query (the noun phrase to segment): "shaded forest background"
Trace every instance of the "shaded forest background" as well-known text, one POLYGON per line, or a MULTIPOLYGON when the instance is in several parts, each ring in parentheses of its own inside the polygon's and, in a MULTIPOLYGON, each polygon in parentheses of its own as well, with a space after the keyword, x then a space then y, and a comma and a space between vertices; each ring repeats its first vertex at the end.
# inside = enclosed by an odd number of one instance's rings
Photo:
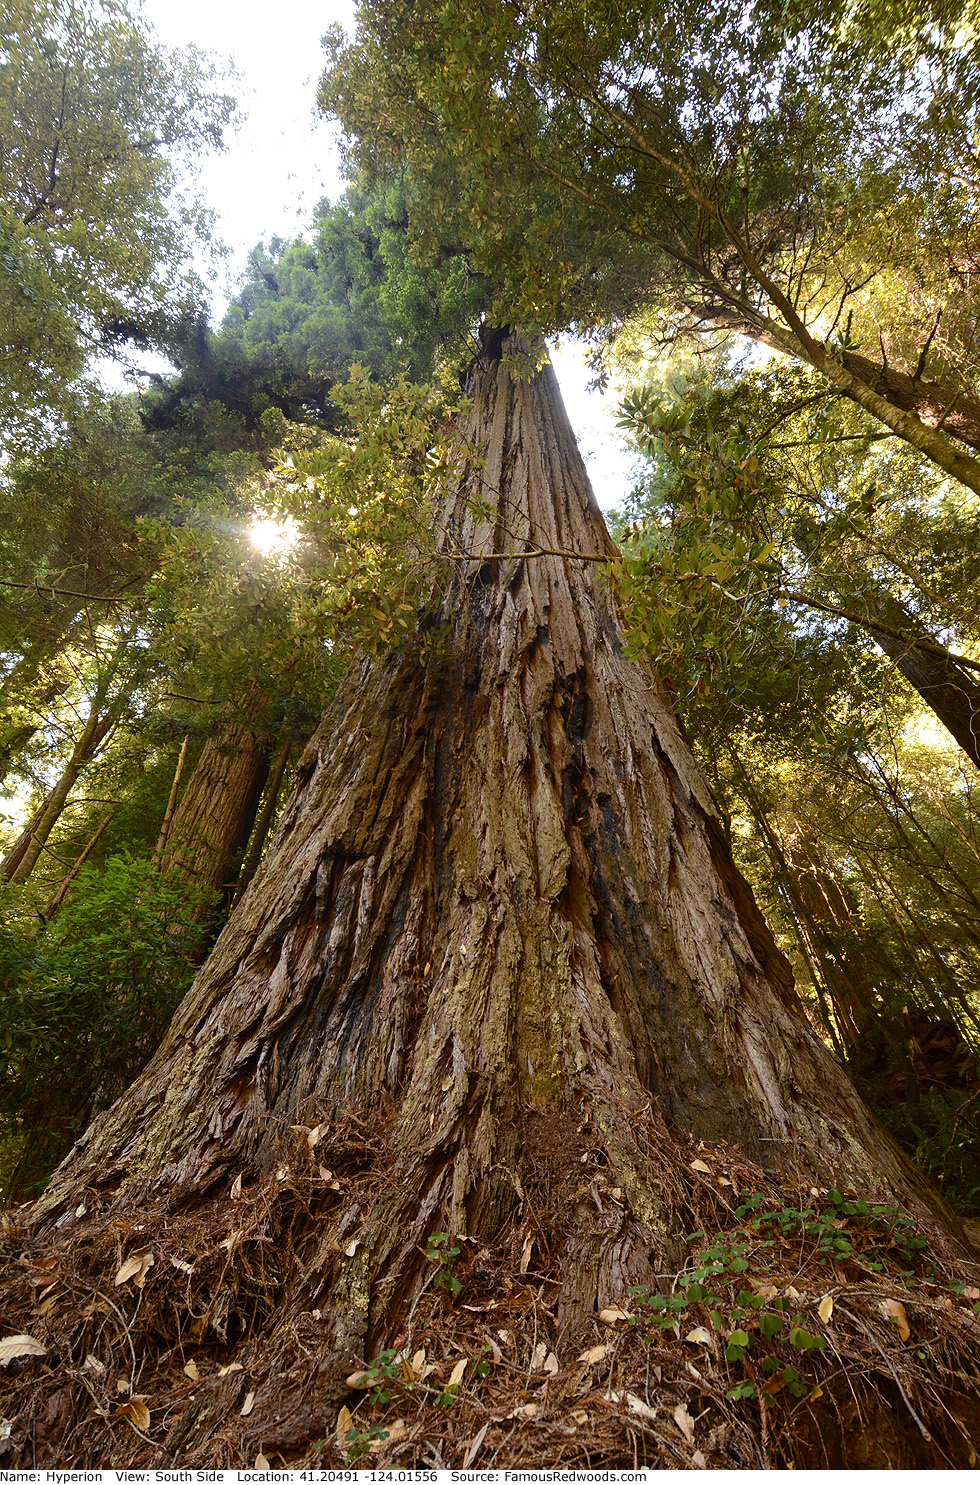
POLYGON ((180 195, 180 168, 219 140, 235 108, 206 58, 166 54, 124 9, 24 0, 3 24, 0 133, 23 142, 2 158, 3 313, 0 758, 6 817, 0 910, 0 1187, 15 1201, 32 1196, 95 1113, 113 1101, 145 1063, 263 852, 301 750, 354 656, 410 642, 435 563, 430 500, 465 371, 488 323, 588 335, 597 376, 622 388, 622 426, 637 450, 637 486, 612 523, 623 554, 608 572, 633 643, 665 676, 722 808, 734 853, 793 967, 810 1015, 884 1125, 966 1218, 980 1219, 980 495, 976 344, 976 65, 964 14, 880 4, 851 13, 758 7, 752 35, 730 22, 709 38, 682 6, 662 23, 662 77, 629 75, 652 22, 644 7, 573 7, 536 52, 514 21, 446 6, 372 5, 360 47, 335 39, 322 102, 348 129, 349 188, 297 239, 259 244, 221 325, 210 324, 190 256, 212 233, 206 214, 180 195), (153 346, 175 367, 122 395, 105 391, 98 361, 153 346))

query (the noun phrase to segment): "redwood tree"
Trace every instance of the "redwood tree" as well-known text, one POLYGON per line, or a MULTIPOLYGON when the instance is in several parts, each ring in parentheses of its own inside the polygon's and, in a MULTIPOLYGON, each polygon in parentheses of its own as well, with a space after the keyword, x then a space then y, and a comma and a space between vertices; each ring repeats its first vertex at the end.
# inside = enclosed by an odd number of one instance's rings
POLYGON ((536 1216, 532 1238, 560 1261, 555 1325, 573 1337, 601 1306, 623 1301, 629 1287, 683 1266, 683 1218, 670 1197, 692 1141, 725 1141, 786 1179, 900 1200, 928 1231, 962 1243, 957 1222, 869 1116, 838 1064, 804 1020, 787 967, 734 865, 713 801, 660 679, 624 655, 606 560, 613 552, 550 369, 511 374, 527 348, 493 335, 478 362, 435 529, 444 576, 414 638, 380 660, 356 665, 306 750, 272 845, 150 1064, 126 1095, 94 1125, 55 1175, 36 1215, 67 1242, 98 1212, 159 1214, 226 1200, 277 1167, 290 1127, 312 1128, 327 1152, 353 1110, 372 1134, 376 1179, 369 1200, 335 1200, 308 1229, 301 1267, 277 1299, 279 1320, 314 1310, 323 1329, 312 1365, 321 1415, 345 1395, 345 1371, 397 1335, 432 1270, 421 1253, 435 1229, 493 1244, 513 1223, 522 1199, 522 1153, 543 1139, 578 1170, 583 1139, 606 1175, 600 1206, 573 1184, 536 1216))

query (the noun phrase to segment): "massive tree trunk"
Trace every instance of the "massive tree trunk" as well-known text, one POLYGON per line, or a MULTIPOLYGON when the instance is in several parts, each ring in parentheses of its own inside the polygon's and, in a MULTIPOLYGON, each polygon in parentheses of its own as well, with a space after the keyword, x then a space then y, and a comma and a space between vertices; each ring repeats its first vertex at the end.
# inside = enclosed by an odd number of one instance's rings
POLYGON ((369 1131, 355 1193, 330 1198, 309 1229, 279 1317, 316 1314, 317 1406, 335 1412, 352 1362, 396 1337, 433 1270, 420 1251, 436 1228, 492 1245, 525 1222, 523 1272, 535 1247, 554 1264, 556 1332, 575 1337, 601 1307, 682 1264, 690 1215, 680 1194, 696 1141, 721 1142, 787 1179, 902 1200, 929 1231, 950 1234, 957 1224, 873 1121, 798 1007, 788 969, 735 868, 710 794, 659 680, 625 657, 603 560, 612 549, 550 370, 513 380, 497 349, 474 368, 473 401, 437 528, 446 581, 415 642, 353 670, 306 751, 271 848, 147 1070, 58 1170, 36 1214, 70 1241, 92 1213, 171 1212, 233 1194, 269 1171, 286 1180, 299 1126, 328 1170, 350 1150, 350 1119, 369 1131), (546 1151, 550 1183, 529 1211, 528 1151, 546 1151), (473 516, 473 496, 494 508, 490 522, 473 516))
POLYGON ((217 736, 207 739, 174 812, 161 857, 164 872, 177 872, 213 895, 205 911, 224 915, 232 899, 244 851, 252 831, 269 767, 267 743, 245 726, 237 723, 225 726, 217 736))

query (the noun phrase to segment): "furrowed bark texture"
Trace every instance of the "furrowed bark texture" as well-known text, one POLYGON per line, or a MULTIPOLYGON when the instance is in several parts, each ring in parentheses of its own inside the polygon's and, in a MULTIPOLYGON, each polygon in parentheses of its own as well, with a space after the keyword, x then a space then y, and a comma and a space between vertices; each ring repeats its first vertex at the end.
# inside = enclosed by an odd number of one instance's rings
POLYGON ((146 1195, 215 1189, 252 1164, 269 1164, 288 1125, 340 1118, 345 1109, 377 1110, 389 1157, 382 1192, 366 1211, 340 1210, 294 1299, 335 1315, 337 1344, 375 1345, 396 1326, 423 1277, 418 1243, 437 1228, 492 1240, 516 1209, 522 1146, 544 1122, 570 1147, 586 1125, 606 1156, 613 1193, 602 1211, 577 1197, 554 1217, 563 1247, 561 1315, 568 1324, 648 1278, 675 1249, 663 1178, 684 1135, 734 1142, 769 1168, 901 1198, 934 1229, 945 1224, 939 1203, 871 1120, 838 1065, 806 1025, 783 960, 734 866, 712 799, 660 683, 624 656, 612 601, 599 562, 532 551, 597 554, 613 551, 549 368, 523 381, 490 356, 474 370, 473 409, 461 431, 460 463, 441 514, 442 552, 475 554, 453 563, 430 651, 415 643, 353 673, 302 758, 295 787, 266 858, 144 1075, 58 1171, 41 1206, 48 1219, 70 1210, 86 1186, 129 1206, 146 1195), (494 507, 492 522, 474 520, 473 495, 494 507))
POLYGON ((228 908, 237 880, 237 872, 252 831, 268 771, 268 747, 244 725, 230 725, 217 736, 207 739, 176 808, 162 854, 162 867, 165 872, 175 871, 219 895, 219 912, 228 908))

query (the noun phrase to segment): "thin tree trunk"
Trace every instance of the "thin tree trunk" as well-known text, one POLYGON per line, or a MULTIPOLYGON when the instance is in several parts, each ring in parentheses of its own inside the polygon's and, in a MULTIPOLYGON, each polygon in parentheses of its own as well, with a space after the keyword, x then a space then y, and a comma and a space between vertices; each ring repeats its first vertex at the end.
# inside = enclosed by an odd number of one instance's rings
POLYGON ((114 816, 114 811, 110 811, 101 822, 68 873, 66 874, 54 896, 48 904, 42 916, 49 922, 61 905, 71 883, 77 876, 114 816))
POLYGON ((75 744, 70 758, 61 775, 41 807, 32 818, 0 868, 5 879, 12 883, 21 884, 29 879, 78 779, 115 727, 117 718, 112 714, 100 715, 99 702, 95 701, 91 706, 81 733, 75 744))
POLYGON ((185 735, 181 746, 165 811, 151 861, 151 873, 155 874, 159 872, 162 865, 164 851, 169 838, 180 782, 188 745, 189 737, 185 735))
POLYGON ((919 622, 906 612, 899 603, 888 595, 882 594, 875 599, 875 608, 880 610, 879 614, 869 613, 868 624, 879 647, 895 664, 909 683, 932 710, 975 765, 980 769, 980 689, 975 680, 948 655, 937 653, 936 643, 919 622), (898 627, 909 637, 902 639, 874 624, 876 615, 893 629, 898 627), (928 647, 916 641, 928 640, 928 647))

